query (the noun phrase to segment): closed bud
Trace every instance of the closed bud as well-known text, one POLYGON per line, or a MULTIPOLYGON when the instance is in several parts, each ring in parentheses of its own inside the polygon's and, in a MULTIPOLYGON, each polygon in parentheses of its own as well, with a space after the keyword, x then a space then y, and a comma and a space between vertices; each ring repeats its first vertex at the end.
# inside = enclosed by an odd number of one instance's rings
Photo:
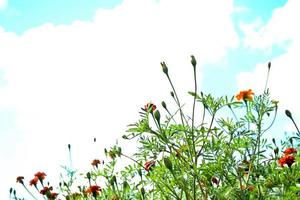
POLYGON ((292 119, 292 115, 290 111, 289 110, 285 110, 285 114, 290 118, 292 119))
POLYGON ((165 63, 166 62, 161 62, 162 69, 165 74, 167 75, 168 73, 168 69, 165 63))
POLYGON ((174 92, 172 91, 171 90, 170 94, 174 99, 174 92))
POLYGON ((293 147, 293 138, 291 138, 293 137, 289 138, 289 141, 293 147))
POLYGON ((193 66, 195 68, 197 64, 197 62, 194 56, 192 54, 191 56, 191 63, 193 66))
POLYGON ((129 183, 128 185, 127 181, 124 181, 123 183, 123 187, 124 189, 129 187, 129 183))
POLYGON ((273 142, 275 146, 276 144, 275 138, 272 138, 272 142, 273 142))
POLYGON ((164 157, 166 158, 164 158, 164 163, 168 170, 169 169, 171 172, 172 170, 172 163, 169 158, 164 157))
POLYGON ((277 146, 274 150, 275 155, 278 155, 279 149, 277 146))
POLYGON ((86 172, 88 173, 86 174, 88 179, 90 180, 91 179, 91 175, 90 172, 86 172))
POLYGON ((71 149, 71 145, 69 143, 68 145, 68 149, 70 150, 71 149))
POLYGON ((160 121, 160 113, 157 109, 154 113, 154 116, 157 122, 159 123, 160 121))
POLYGON ((11 194, 13 190, 13 188, 10 188, 9 193, 11 194))
POLYGON ((272 68, 271 67, 271 62, 269 62, 268 65, 268 69, 272 68))
POLYGON ((144 199, 145 195, 145 190, 143 186, 141 189, 141 193, 144 199))
POLYGON ((163 100, 161 104, 164 109, 167 109, 166 104, 163 100))

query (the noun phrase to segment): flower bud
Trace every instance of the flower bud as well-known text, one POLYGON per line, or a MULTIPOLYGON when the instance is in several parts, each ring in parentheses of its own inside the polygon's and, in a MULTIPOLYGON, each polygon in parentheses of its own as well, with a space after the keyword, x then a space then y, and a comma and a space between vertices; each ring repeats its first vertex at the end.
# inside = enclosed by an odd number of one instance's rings
POLYGON ((191 63, 193 66, 195 68, 197 64, 196 60, 194 56, 195 55, 191 55, 191 63))
POLYGON ((165 63, 166 62, 161 62, 162 69, 165 74, 168 75, 168 69, 165 63))
POLYGON ((292 118, 292 115, 290 111, 289 110, 285 110, 285 114, 290 118, 292 118))
POLYGON ((160 113, 157 109, 154 113, 154 116, 158 123, 160 122, 160 113))
POLYGON ((275 155, 278 155, 279 149, 277 146, 274 150, 275 155))
POLYGON ((92 179, 91 178, 91 176, 90 172, 87 172, 86 177, 87 175, 88 180, 92 179))
POLYGON ((161 104, 164 109, 167 109, 166 104, 163 100, 161 104))
POLYGON ((129 185, 127 181, 124 181, 123 183, 123 187, 124 189, 129 187, 129 185))
POLYGON ((166 158, 164 158, 164 163, 168 170, 169 169, 171 172, 172 170, 172 163, 169 158, 164 157, 166 158))
POLYGON ((268 65, 268 69, 272 68, 271 67, 271 62, 269 62, 268 65))
POLYGON ((170 94, 174 99, 174 92, 172 91, 171 90, 170 94))
POLYGON ((141 189, 141 193, 144 199, 145 195, 145 190, 143 186, 141 189))
POLYGON ((272 142, 273 142, 275 146, 276 144, 275 138, 272 138, 272 142))

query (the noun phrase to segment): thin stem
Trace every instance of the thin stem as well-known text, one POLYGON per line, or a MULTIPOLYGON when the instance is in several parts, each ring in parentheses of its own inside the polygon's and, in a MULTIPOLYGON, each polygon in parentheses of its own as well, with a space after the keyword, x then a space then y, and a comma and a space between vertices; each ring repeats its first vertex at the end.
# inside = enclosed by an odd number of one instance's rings
POLYGON ((30 195, 32 197, 36 200, 38 199, 28 190, 28 189, 24 184, 23 182, 22 184, 25 189, 30 195))
MULTIPOLYGON (((191 133, 192 135, 192 139, 193 151, 195 158, 194 162, 196 167, 197 167, 197 158, 198 158, 196 154, 195 140, 194 131, 195 112, 196 97, 197 91, 197 80, 196 71, 196 67, 193 68, 194 76, 194 95, 195 93, 193 101, 192 118, 192 129, 191 133)), ((194 175, 193 180, 194 178, 193 183, 193 187, 194 199, 196 199, 196 178, 194 175)))

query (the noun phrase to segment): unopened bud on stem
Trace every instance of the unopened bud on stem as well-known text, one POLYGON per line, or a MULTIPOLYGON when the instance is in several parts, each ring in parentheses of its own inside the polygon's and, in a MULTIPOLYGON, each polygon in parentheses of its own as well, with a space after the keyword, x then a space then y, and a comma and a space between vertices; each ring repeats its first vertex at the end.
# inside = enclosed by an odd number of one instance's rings
POLYGON ((162 69, 165 74, 168 75, 168 69, 165 63, 166 62, 161 62, 162 69))
POLYGON ((191 63, 193 66, 195 68, 197 64, 197 62, 194 56, 195 55, 191 55, 191 63))
POLYGON ((285 110, 285 114, 290 118, 292 119, 292 115, 290 111, 289 110, 285 110))

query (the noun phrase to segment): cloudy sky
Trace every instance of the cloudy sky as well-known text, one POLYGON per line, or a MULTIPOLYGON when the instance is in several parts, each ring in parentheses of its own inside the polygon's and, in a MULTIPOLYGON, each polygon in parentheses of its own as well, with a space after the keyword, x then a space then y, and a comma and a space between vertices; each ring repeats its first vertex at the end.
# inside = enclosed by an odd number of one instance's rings
POLYGON ((282 112, 286 109, 290 109, 298 122, 300 110, 298 87, 299 69, 300 29, 296 26, 300 7, 300 0, 228 0, 224 1, 214 0, 70 0, 59 1, 47 0, 42 1, 28 0, 0 0, 0 175, 0 199, 7 199, 9 187, 15 186, 15 176, 24 175, 29 181, 36 171, 45 171, 49 177, 59 176, 60 166, 67 163, 67 144, 72 144, 75 167, 88 166, 91 160, 102 155, 103 148, 114 144, 124 133, 127 125, 137 120, 139 108, 149 101, 159 104, 163 100, 171 104, 169 94, 170 88, 161 70, 160 62, 165 61, 184 102, 189 103, 187 92, 193 88, 190 54, 195 55, 199 64, 197 70, 200 89, 206 93, 212 93, 218 96, 226 94, 231 96, 241 89, 252 88, 257 94, 263 90, 265 81, 268 61, 273 61, 269 84, 272 96, 280 101, 280 111, 277 121, 276 129, 268 133, 270 138, 282 136, 285 131, 295 131, 282 112), (97 137, 97 144, 93 143, 93 137, 97 137))

